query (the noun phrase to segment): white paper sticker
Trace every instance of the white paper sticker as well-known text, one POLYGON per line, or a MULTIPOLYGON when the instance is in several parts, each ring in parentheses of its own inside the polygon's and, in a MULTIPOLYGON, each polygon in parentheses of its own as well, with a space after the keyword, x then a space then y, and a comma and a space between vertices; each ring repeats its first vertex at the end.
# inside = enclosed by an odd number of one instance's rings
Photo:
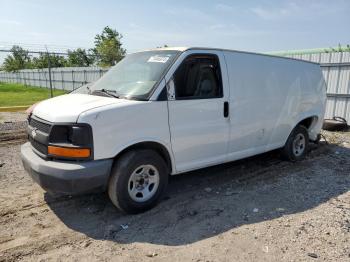
POLYGON ((151 56, 148 60, 147 62, 151 62, 162 63, 166 63, 168 61, 169 57, 165 56, 151 56))

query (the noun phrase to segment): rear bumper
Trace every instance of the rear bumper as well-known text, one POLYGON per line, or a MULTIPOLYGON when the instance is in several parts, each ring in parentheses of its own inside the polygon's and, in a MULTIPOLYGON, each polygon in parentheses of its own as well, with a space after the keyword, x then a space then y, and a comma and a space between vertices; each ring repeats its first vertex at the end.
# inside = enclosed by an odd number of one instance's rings
POLYGON ((59 161, 46 160, 40 157, 35 153, 33 151, 29 142, 21 146, 21 156, 24 168, 36 183, 37 183, 46 191, 54 193, 60 193, 72 195, 80 194, 95 191, 101 191, 106 189, 111 168, 113 163, 112 159, 90 161, 88 162, 81 162, 59 161))

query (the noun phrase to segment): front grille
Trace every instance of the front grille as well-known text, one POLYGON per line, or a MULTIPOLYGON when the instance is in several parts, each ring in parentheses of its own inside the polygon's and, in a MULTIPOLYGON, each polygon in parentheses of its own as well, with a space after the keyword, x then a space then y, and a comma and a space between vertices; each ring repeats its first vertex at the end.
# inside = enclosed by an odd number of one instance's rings
POLYGON ((37 151, 42 154, 46 156, 48 152, 47 142, 51 127, 51 124, 40 120, 36 118, 31 117, 28 122, 29 127, 28 132, 28 137, 32 147, 37 151), (31 134, 34 130, 35 135, 31 134), (36 131, 36 130, 41 132, 42 133, 36 132, 36 131), (44 144, 43 141, 47 141, 44 144), (37 139, 39 138, 39 135, 41 139, 37 139))
POLYGON ((31 137, 29 135, 29 140, 33 148, 34 148, 41 153, 45 155, 47 155, 48 151, 48 149, 46 145, 42 144, 35 140, 31 137))
POLYGON ((40 131, 48 134, 50 130, 51 125, 37 120, 33 118, 30 118, 29 121, 29 125, 34 128, 38 129, 40 131))

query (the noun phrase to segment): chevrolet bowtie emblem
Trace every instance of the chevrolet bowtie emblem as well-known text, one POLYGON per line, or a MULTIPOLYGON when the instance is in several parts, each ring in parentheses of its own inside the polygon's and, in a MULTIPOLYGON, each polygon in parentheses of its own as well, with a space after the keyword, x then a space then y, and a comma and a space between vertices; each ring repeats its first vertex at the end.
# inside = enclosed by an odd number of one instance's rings
POLYGON ((31 133, 33 138, 35 138, 35 137, 37 133, 36 134, 36 129, 33 129, 31 133))

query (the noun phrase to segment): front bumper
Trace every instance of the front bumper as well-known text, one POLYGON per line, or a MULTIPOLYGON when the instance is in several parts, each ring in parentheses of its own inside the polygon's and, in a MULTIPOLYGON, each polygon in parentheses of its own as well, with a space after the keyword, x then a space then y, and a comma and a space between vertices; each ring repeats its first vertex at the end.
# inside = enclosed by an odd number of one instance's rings
POLYGON ((21 156, 24 168, 29 174, 35 182, 39 184, 46 191, 54 193, 60 193, 72 195, 80 194, 95 191, 101 191, 106 189, 113 161, 112 159, 98 160, 83 162, 61 161, 46 160, 40 157, 35 153, 33 151, 29 142, 21 146, 21 156))

